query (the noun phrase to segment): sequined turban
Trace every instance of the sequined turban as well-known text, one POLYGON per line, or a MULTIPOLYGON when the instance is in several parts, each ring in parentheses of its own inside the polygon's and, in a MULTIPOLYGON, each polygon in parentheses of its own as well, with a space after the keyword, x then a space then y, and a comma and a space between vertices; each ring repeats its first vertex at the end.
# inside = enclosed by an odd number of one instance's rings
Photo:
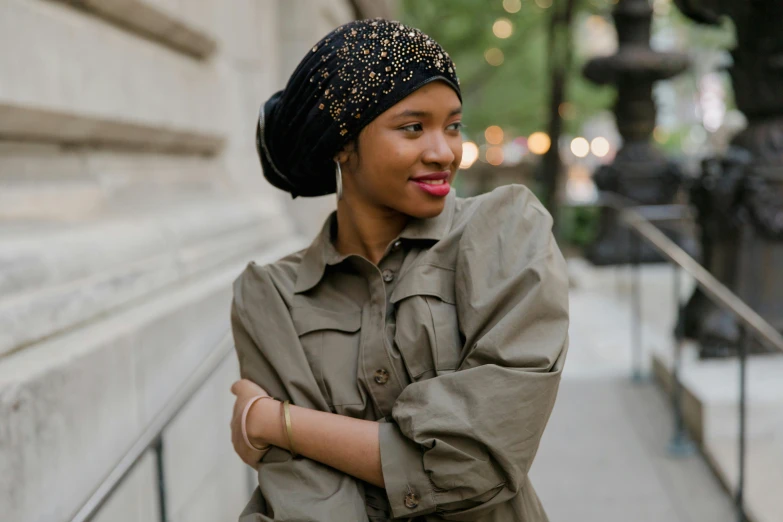
POLYGON ((274 186, 291 193, 293 198, 325 195, 336 191, 334 156, 368 124, 380 114, 422 86, 434 80, 442 80, 452 87, 461 100, 459 82, 452 60, 439 44, 420 31, 397 22, 380 19, 372 19, 351 22, 336 29, 318 42, 296 68, 284 89, 274 94, 260 109, 256 141, 264 175, 274 186))

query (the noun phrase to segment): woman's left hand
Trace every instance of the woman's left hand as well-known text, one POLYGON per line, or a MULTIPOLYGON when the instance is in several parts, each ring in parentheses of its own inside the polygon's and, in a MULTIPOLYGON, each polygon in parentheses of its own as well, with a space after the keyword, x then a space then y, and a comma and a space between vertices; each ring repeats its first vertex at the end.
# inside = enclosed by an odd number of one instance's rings
MULTIPOLYGON (((262 388, 248 379, 242 379, 234 383, 231 388, 231 392, 236 396, 231 423, 231 435, 233 447, 243 462, 254 468, 258 468, 258 463, 268 450, 259 451, 252 448, 247 445, 242 434, 241 420, 244 409, 248 401, 254 397, 259 396, 268 396, 268 393, 262 388)), ((255 402, 248 414, 247 424, 249 424, 251 415, 260 402, 264 402, 267 399, 262 399, 255 402)), ((259 444, 257 440, 252 443, 261 446, 266 444, 259 444)))

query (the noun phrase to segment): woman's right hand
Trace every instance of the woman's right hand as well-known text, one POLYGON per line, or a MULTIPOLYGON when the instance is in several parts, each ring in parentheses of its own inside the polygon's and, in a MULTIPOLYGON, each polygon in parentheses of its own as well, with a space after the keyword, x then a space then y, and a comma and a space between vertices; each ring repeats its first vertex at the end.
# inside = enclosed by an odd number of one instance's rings
MULTIPOLYGON (((257 396, 268 396, 267 392, 251 381, 243 379, 234 383, 231 388, 231 392, 236 396, 231 423, 230 422, 232 443, 235 451, 243 462, 255 469, 257 469, 263 456, 269 451, 272 445, 266 444, 265 450, 259 450, 249 447, 242 433, 242 415, 245 407, 248 401, 257 396)), ((260 404, 266 401, 262 399, 255 402, 251 407, 247 414, 247 424, 249 424, 249 420, 260 404)), ((250 440, 254 444, 258 444, 258 442, 250 440)))

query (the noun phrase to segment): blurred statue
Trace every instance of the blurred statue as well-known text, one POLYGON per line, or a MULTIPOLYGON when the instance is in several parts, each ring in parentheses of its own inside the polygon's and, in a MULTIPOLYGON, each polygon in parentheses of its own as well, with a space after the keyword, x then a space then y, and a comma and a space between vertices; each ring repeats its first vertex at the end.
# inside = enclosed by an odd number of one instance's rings
MULTIPOLYGON (((651 24, 653 11, 648 0, 620 0, 613 12, 619 43, 617 53, 611 56, 592 59, 583 70, 586 78, 597 84, 613 84, 618 88, 614 111, 618 130, 623 139, 623 145, 612 164, 599 168, 594 177, 599 190, 616 193, 642 205, 658 205, 671 203, 681 187, 682 174, 678 166, 669 160, 651 141, 656 119, 656 108, 652 94, 653 83, 675 76, 689 67, 687 57, 682 53, 653 51, 650 46, 651 24)), ((602 265, 630 262, 629 232, 618 225, 613 209, 603 208, 598 238, 587 252, 588 259, 595 264, 602 265)), ((675 228, 667 228, 666 233, 691 252, 694 248, 685 244, 690 239, 675 228)), ((658 254, 649 246, 642 244, 640 254, 642 262, 660 260, 658 254)))
MULTIPOLYGON (((698 211, 704 262, 708 269, 778 330, 783 328, 783 0, 674 0, 681 11, 696 22, 718 26, 726 15, 735 23, 737 46, 732 52, 733 64, 730 70, 737 106, 747 117, 748 127, 734 138, 725 156, 704 161, 701 176, 691 191, 691 199, 698 211)), ((681 319, 687 335, 701 340, 701 357, 727 356, 736 352, 739 335, 738 325, 731 314, 714 305, 701 292, 695 291, 681 319)), ((761 351, 760 345, 750 344, 751 351, 761 351)))

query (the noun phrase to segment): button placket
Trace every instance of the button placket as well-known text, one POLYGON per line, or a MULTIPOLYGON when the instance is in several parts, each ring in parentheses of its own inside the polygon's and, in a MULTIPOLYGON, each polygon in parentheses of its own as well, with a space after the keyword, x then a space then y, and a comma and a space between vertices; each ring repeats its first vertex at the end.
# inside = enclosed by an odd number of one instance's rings
MULTIPOLYGON (((369 294, 370 298, 365 306, 363 324, 368 324, 367 336, 363 338, 362 355, 363 374, 368 381, 368 389, 382 416, 390 415, 395 401, 402 389, 394 371, 392 367, 393 363, 386 344, 386 325, 389 289, 383 280, 382 271, 378 267, 374 267, 373 274, 368 274, 369 294)), ((383 265, 387 264, 389 260, 384 260, 383 265)))
MULTIPOLYGON (((394 282, 400 267, 404 260, 404 253, 400 247, 402 243, 398 238, 390 247, 386 256, 381 261, 378 268, 380 269, 382 278, 385 283, 389 284, 394 282)), ((391 293, 392 288, 387 288, 387 294, 391 293)))

